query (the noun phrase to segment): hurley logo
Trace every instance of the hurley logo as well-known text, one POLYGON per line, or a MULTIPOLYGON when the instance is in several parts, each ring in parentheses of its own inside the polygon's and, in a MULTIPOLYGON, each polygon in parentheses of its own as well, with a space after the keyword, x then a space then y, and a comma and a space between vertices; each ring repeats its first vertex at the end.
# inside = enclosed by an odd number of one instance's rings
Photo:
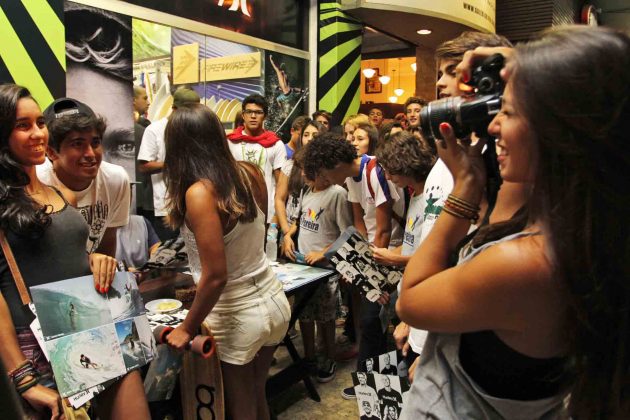
MULTIPOLYGON (((249 17, 251 17, 250 13, 247 6, 247 1, 249 0, 232 0, 232 2, 231 7, 227 10, 234 11, 239 11, 239 9, 245 15, 249 17)), ((218 5, 219 6, 224 6, 224 0, 219 0, 218 5)))

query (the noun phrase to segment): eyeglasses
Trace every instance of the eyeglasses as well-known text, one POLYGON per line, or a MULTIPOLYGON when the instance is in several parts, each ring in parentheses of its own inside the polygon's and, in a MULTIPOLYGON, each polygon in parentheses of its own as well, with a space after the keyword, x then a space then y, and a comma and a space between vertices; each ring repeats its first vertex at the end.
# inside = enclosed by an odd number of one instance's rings
POLYGON ((264 111, 260 110, 253 110, 247 109, 242 112, 243 115, 247 115, 250 116, 254 115, 261 116, 265 114, 264 111))

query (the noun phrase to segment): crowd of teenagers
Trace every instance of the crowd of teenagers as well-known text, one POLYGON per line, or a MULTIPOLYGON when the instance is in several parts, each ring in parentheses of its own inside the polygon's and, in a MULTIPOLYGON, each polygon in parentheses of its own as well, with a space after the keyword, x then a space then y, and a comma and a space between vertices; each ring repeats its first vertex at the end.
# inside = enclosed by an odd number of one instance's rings
MULTIPOLYGON (((169 345, 181 351, 206 321, 218 344, 228 416, 235 419, 269 419, 265 385, 275 350, 286 334, 292 309, 264 251, 267 227, 278 225, 280 252, 289 261, 332 268, 324 253, 350 225, 369 241, 376 262, 405 269, 396 293, 384 293, 373 303, 357 292, 343 271, 321 284, 299 317, 306 369, 322 384, 336 376, 336 359, 356 356, 358 372, 371 370, 363 361, 386 352, 391 341, 402 351, 411 385, 400 419, 524 418, 627 418, 630 414, 630 231, 622 219, 630 210, 629 173, 630 155, 622 145, 630 132, 630 36, 603 28, 559 27, 515 47, 499 35, 466 32, 436 48, 438 98, 473 95, 466 83, 475 64, 496 53, 504 55, 502 106, 485 130, 497 143, 489 144, 482 132, 458 139, 452 126, 443 122, 433 139, 422 134, 420 111, 428 102, 412 96, 405 102, 405 114, 387 121, 379 108, 345 118, 338 128, 326 110, 294 119, 288 144, 263 127, 269 108, 261 94, 243 99, 241 121, 228 136, 218 118, 190 88, 175 91, 171 116, 151 123, 143 116, 149 103, 143 89, 135 89, 138 178, 145 184, 137 190, 138 216, 130 216, 130 184, 123 168, 102 161, 102 139, 107 123, 86 104, 71 98, 58 99, 42 111, 25 86, 0 84, 0 238, 5 243, 0 261, 0 357, 26 411, 56 419, 64 415, 52 372, 29 326, 35 317, 20 295, 7 257, 9 248, 28 287, 93 273, 95 290, 107 294, 119 260, 137 268, 161 240, 182 236, 197 289, 188 317, 167 338, 169 345), (489 191, 482 151, 495 147, 502 183, 495 201, 489 191), (336 323, 342 306, 348 308, 343 335, 336 337, 336 323), (357 345, 341 349, 343 340, 357 345)), ((97 396, 91 405, 98 418, 150 418, 140 372, 134 369, 97 396)), ((356 398, 352 385, 342 391, 343 398, 356 398)), ((371 406, 359 414, 371 418, 371 406)))

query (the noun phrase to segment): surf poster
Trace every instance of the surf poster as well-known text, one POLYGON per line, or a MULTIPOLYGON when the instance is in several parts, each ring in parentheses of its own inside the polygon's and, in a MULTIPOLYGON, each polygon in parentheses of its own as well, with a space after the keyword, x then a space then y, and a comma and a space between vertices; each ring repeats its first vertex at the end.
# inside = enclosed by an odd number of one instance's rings
POLYGON ((40 323, 46 349, 49 355, 59 392, 62 397, 70 396, 123 375, 150 362, 154 358, 156 345, 146 316, 146 312, 134 276, 127 272, 118 272, 107 294, 100 294, 95 290, 93 276, 84 276, 32 287, 30 289, 40 323))

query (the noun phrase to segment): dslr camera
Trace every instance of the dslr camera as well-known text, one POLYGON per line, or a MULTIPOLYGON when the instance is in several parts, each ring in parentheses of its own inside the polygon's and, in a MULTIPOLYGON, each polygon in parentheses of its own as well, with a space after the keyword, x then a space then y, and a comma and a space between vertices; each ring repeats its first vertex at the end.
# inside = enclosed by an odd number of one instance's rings
POLYGON ((431 102, 421 110, 420 116, 422 136, 433 143, 438 139, 442 138, 439 128, 440 123, 446 122, 451 125, 457 138, 464 138, 474 132, 480 137, 487 137, 487 126, 501 108, 501 98, 505 85, 500 76, 500 71, 504 65, 504 57, 500 54, 495 54, 485 59, 482 64, 472 70, 469 85, 475 88, 475 94, 471 97, 449 97, 431 102))
MULTIPOLYGON (((481 65, 473 69, 469 85, 475 88, 475 94, 471 97, 449 97, 431 102, 420 111, 420 123, 422 134, 426 140, 434 144, 436 139, 443 139, 438 126, 445 121, 450 124, 457 138, 465 138, 474 133, 479 137, 488 140, 492 139, 487 130, 488 125, 500 110, 503 92, 505 85, 500 76, 500 72, 506 62, 502 54, 494 54, 483 61, 481 65)), ((487 176, 486 195, 489 207, 486 213, 486 220, 494 206, 499 189, 502 182, 498 165, 495 146, 493 141, 488 141, 483 156, 487 176)))

